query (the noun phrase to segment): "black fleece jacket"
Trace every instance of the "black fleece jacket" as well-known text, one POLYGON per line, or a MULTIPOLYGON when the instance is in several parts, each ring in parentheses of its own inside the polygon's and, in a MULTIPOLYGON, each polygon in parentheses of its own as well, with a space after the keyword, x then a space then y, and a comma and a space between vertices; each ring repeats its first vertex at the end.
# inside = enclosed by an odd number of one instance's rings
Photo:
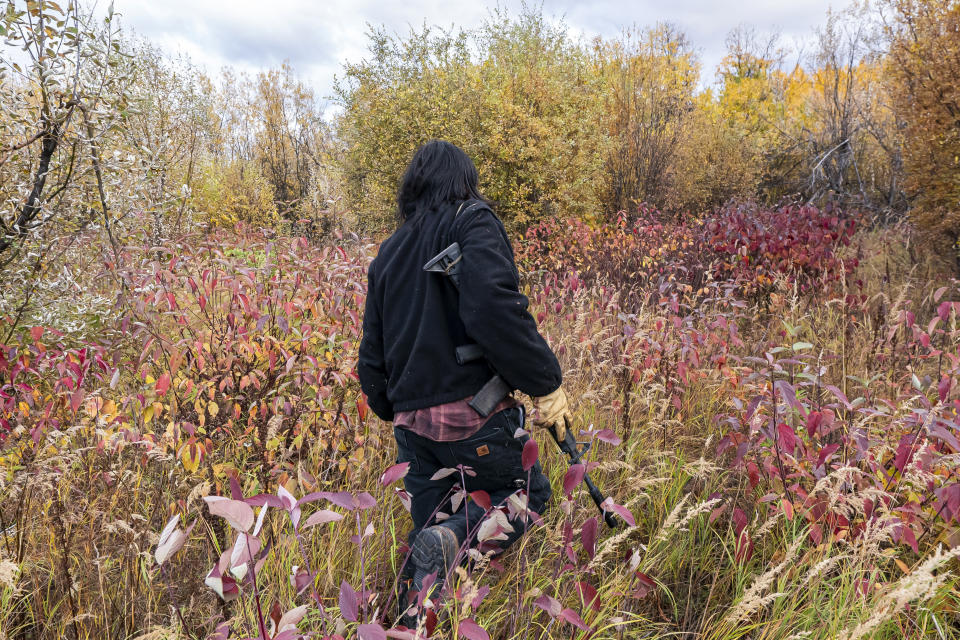
POLYGON ((492 366, 510 386, 532 396, 547 395, 561 385, 561 371, 555 355, 538 331, 524 295, 519 292, 519 277, 512 249, 503 224, 486 204, 456 216, 459 203, 409 219, 384 242, 368 270, 368 288, 357 372, 371 409, 383 420, 392 421, 395 412, 413 410, 451 402, 475 394, 492 375, 492 366), (459 292, 446 275, 422 271, 425 263, 456 240, 460 244, 462 255, 459 292), (456 346, 477 343, 484 352, 485 359, 459 365, 455 358, 456 346))

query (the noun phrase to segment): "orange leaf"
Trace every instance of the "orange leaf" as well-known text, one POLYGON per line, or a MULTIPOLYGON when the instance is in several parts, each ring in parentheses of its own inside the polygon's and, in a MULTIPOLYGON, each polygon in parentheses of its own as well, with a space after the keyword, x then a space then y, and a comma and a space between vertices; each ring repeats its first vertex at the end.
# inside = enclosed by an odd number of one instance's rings
POLYGON ((368 411, 368 406, 365 395, 361 393, 357 398, 356 405, 359 418, 361 422, 365 422, 368 411))

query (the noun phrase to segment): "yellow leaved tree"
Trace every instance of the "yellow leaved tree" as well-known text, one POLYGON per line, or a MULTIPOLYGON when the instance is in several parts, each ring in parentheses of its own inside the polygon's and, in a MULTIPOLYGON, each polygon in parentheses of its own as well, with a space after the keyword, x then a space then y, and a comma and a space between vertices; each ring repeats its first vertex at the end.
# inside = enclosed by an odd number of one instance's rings
POLYGON ((960 261, 957 245, 960 240, 960 4, 955 0, 885 0, 882 5, 887 17, 885 25, 890 44, 887 69, 892 94, 902 130, 906 187, 912 199, 911 217, 919 228, 951 243, 958 265, 960 261))

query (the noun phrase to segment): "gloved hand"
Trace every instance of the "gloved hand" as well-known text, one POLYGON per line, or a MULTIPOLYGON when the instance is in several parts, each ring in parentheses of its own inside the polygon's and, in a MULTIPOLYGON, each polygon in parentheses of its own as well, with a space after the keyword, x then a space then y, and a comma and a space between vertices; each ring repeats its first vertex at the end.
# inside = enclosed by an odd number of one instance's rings
POLYGON ((532 398, 534 409, 532 420, 535 426, 550 429, 559 441, 564 441, 567 429, 572 426, 573 417, 568 405, 567 397, 561 387, 546 396, 532 398))

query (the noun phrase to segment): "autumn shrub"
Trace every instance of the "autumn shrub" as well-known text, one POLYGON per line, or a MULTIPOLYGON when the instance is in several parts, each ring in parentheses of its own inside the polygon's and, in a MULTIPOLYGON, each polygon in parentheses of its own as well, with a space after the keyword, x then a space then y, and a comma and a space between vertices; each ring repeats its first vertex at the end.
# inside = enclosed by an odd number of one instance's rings
MULTIPOLYGON (((561 279, 548 272, 531 278, 531 290, 567 372, 573 395, 588 398, 584 421, 615 425, 628 443, 641 436, 646 445, 719 436, 701 461, 704 476, 724 475, 741 486, 683 496, 664 514, 661 528, 683 528, 701 513, 712 528, 727 527, 730 570, 744 581, 720 587, 737 595, 713 623, 693 623, 708 637, 739 637, 757 621, 772 638, 808 633, 813 637, 853 637, 893 631, 904 622, 895 611, 912 596, 957 602, 940 591, 957 550, 940 555, 937 545, 956 546, 957 479, 952 467, 957 453, 955 370, 957 347, 954 287, 888 290, 867 300, 841 265, 844 226, 827 215, 823 229, 838 252, 823 264, 835 284, 817 289, 827 304, 810 305, 814 292, 798 293, 802 276, 792 265, 773 280, 775 289, 761 307, 730 293, 739 289, 731 271, 702 290, 673 283, 652 267, 643 275, 655 278, 638 304, 622 297, 610 282, 616 271, 592 283, 580 279, 594 263, 572 261, 561 279), (740 571, 771 550, 769 535, 785 536, 760 562, 765 567, 749 580, 740 571), (759 321, 767 304, 772 312, 767 323, 759 321)), ((688 576, 693 585, 702 579, 703 591, 682 582, 667 588, 664 571, 651 573, 665 591, 686 595, 688 609, 708 605, 727 575, 701 575, 692 567, 688 576)), ((582 242, 557 242, 555 256, 583 256, 586 237, 573 232, 582 242)), ((931 629, 957 617, 953 604, 922 624, 931 629)), ((803 241, 796 250, 796 258, 818 245, 803 241)), ((883 272, 856 276, 878 278, 883 272)))
POLYGON ((478 32, 421 30, 399 38, 377 30, 370 34, 370 59, 347 66, 336 96, 344 108, 338 129, 344 145, 342 168, 349 205, 372 230, 391 227, 396 183, 416 147, 432 138, 443 138, 463 148, 476 163, 484 193, 499 203, 499 211, 508 224, 522 226, 562 211, 586 213, 596 206, 592 188, 601 161, 602 141, 596 116, 598 86, 589 55, 562 26, 554 25, 538 11, 528 10, 515 18, 497 12, 478 32))
MULTIPOLYGON (((367 414, 352 372, 367 252, 360 246, 349 255, 341 246, 316 250, 302 239, 281 239, 271 243, 254 235, 232 237, 226 248, 222 236, 186 239, 177 251, 159 252, 155 247, 129 255, 125 309, 102 334, 103 341, 72 346, 58 330, 36 327, 0 348, 0 412, 5 498, 1 518, 13 520, 13 559, 23 561, 30 546, 26 537, 35 499, 45 505, 40 522, 63 533, 57 545, 63 554, 36 564, 35 579, 47 574, 58 595, 15 607, 11 615, 22 624, 49 619, 50 607, 69 607, 77 615, 96 607, 95 626, 116 631, 131 618, 94 604, 105 589, 128 590, 128 601, 154 602, 152 595, 115 572, 135 572, 136 556, 119 558, 100 574, 71 568, 81 550, 97 543, 89 529, 79 536, 71 525, 89 513, 108 513, 117 532, 149 530, 174 502, 187 507, 199 494, 225 490, 230 477, 249 476, 261 492, 293 478, 311 484, 349 475, 367 448, 355 446, 366 437, 354 416, 367 414), (148 500, 124 493, 117 477, 134 478, 140 487, 153 487, 157 494, 148 500), (327 451, 322 465, 306 467, 298 452, 304 447, 313 452, 327 451), (154 463, 178 469, 172 480, 155 482, 154 463), (99 469, 81 483, 71 478, 76 469, 99 469), (76 582, 74 593, 64 586, 76 582)), ((224 531, 214 528, 215 541, 224 531)))
POLYGON ((279 217, 274 199, 273 189, 256 164, 238 160, 224 166, 208 163, 203 165, 200 170, 199 184, 194 188, 193 199, 193 206, 200 218, 218 226, 230 228, 239 223, 271 227, 279 223, 279 217))
POLYGON ((767 289, 778 278, 785 277, 806 292, 812 287, 836 283, 857 267, 858 259, 851 255, 844 261, 839 253, 849 245, 856 227, 857 215, 829 207, 821 209, 811 206, 785 206, 775 209, 768 209, 753 203, 739 205, 731 205, 706 218, 702 227, 703 241, 715 258, 711 266, 719 272, 716 278, 736 281, 742 280, 755 289, 767 289))
POLYGON ((769 294, 779 279, 785 278, 805 291, 812 286, 834 283, 857 266, 856 256, 841 261, 839 250, 848 245, 856 227, 856 218, 841 211, 807 206, 787 206, 771 209, 749 202, 742 204, 731 204, 709 214, 686 217, 676 222, 670 217, 644 205, 634 217, 621 212, 615 224, 592 224, 580 221, 548 221, 528 229, 520 255, 530 270, 562 271, 569 268, 584 278, 612 286, 622 295, 649 299, 669 290, 699 290, 709 281, 733 287, 740 294, 754 297, 769 294))
POLYGON ((603 158, 603 171, 598 176, 601 203, 606 213, 611 216, 624 209, 633 209, 642 202, 653 202, 663 206, 669 201, 687 200, 676 193, 687 167, 678 162, 687 128, 696 118, 695 109, 690 109, 700 72, 700 64, 686 36, 671 25, 659 24, 649 29, 627 29, 617 40, 595 42, 595 60, 602 81, 598 97, 604 104, 602 120, 608 142, 603 158))
POLYGON ((957 80, 960 70, 960 6, 946 0, 887 0, 881 4, 886 11, 885 34, 890 39, 890 51, 887 60, 888 84, 898 112, 903 114, 903 149, 907 187, 915 203, 911 215, 918 227, 952 243, 951 254, 957 256, 957 243, 960 238, 960 125, 957 120, 960 85, 957 80))

